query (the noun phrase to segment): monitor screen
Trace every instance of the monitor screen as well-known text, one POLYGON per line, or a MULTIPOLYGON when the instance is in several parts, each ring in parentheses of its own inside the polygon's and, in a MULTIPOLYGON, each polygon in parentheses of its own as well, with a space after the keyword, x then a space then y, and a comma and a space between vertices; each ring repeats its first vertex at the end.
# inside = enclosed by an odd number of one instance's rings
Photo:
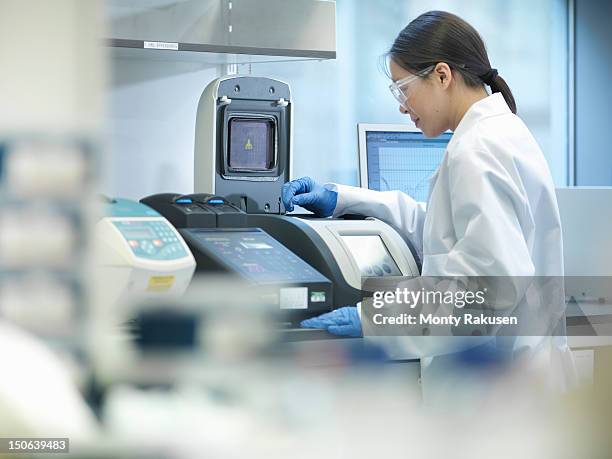
POLYGON ((196 250, 207 256, 212 253, 214 257, 220 259, 234 271, 259 283, 269 282, 274 283, 326 282, 326 278, 313 268, 294 254, 268 234, 258 230, 251 231, 221 230, 214 231, 191 229, 186 231, 197 240, 196 250))
POLYGON ((229 120, 229 126, 228 165, 230 169, 240 170, 268 171, 273 169, 275 164, 275 147, 274 143, 275 135, 275 124, 273 120, 264 118, 260 119, 254 118, 246 118, 234 117, 229 120))
POLYGON ((402 274, 379 235, 341 235, 342 239, 345 243, 358 266, 362 277, 402 276, 402 274))
POLYGON ((443 157, 452 134, 447 132, 435 138, 426 138, 421 132, 381 131, 366 131, 367 171, 368 188, 381 191, 396 190, 402 191, 420 202, 427 202, 429 186, 429 178, 436 170, 443 157))

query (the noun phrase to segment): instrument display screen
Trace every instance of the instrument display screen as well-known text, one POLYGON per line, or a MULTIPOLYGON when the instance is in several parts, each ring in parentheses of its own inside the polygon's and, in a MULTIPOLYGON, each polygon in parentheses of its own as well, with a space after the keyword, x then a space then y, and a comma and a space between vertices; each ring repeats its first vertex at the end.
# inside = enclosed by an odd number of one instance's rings
POLYGON ((123 227, 121 231, 127 239, 156 239, 156 234, 152 230, 146 227, 143 226, 139 227, 129 228, 123 227))
POLYGON ((259 231, 253 231, 219 230, 215 231, 192 229, 186 230, 195 240, 196 251, 213 255, 217 259, 221 260, 235 271, 254 281, 262 283, 269 282, 275 283, 282 282, 327 282, 326 278, 313 268, 266 233, 259 231))
POLYGON ((269 171, 273 169, 275 165, 275 124, 272 119, 264 118, 263 119, 234 117, 229 120, 228 166, 232 169, 237 170, 269 171))
POLYGON ((125 219, 113 221, 114 225, 121 234, 132 253, 137 257, 152 260, 173 260, 189 256, 180 238, 173 230, 170 224, 164 219, 160 217, 159 219, 140 219, 136 218, 131 220, 125 219))
POLYGON ((379 235, 341 235, 342 239, 345 243, 358 266, 362 277, 402 276, 402 273, 393 259, 383 241, 379 235))

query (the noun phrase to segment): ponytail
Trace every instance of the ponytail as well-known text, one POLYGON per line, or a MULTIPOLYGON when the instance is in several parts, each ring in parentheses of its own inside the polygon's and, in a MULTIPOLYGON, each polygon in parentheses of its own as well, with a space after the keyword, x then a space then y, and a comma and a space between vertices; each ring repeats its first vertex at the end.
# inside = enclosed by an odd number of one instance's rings
POLYGON ((501 93, 513 114, 517 112, 516 102, 510 89, 504 79, 491 67, 484 43, 477 31, 468 23, 454 14, 441 11, 431 11, 421 15, 408 24, 400 33, 394 42, 388 54, 391 59, 400 66, 409 71, 417 73, 439 62, 446 62, 452 70, 459 73, 468 87, 475 87, 487 84, 491 89, 492 93, 501 93))
POLYGON ((512 113, 516 114, 517 112, 516 103, 513 95, 509 87, 504 79, 500 76, 496 75, 494 79, 490 83, 486 83, 490 86, 492 93, 501 93, 505 100, 512 113))

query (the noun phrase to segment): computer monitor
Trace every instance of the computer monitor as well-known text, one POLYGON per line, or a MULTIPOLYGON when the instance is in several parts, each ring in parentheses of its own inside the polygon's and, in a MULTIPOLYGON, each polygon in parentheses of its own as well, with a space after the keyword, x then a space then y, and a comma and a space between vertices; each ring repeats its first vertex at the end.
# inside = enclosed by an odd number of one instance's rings
POLYGON ((434 173, 443 157, 452 133, 446 132, 435 138, 426 138, 418 128, 408 125, 382 124, 372 124, 358 123, 360 182, 361 187, 380 191, 399 190, 413 197, 416 201, 425 202, 427 198, 430 176, 434 173))

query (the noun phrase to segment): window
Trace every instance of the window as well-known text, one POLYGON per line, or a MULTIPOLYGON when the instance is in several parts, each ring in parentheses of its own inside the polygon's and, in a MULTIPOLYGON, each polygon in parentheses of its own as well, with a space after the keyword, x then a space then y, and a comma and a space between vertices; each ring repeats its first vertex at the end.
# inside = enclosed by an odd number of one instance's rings
POLYGON ((337 59, 330 61, 252 64, 252 74, 274 77, 290 83, 294 105, 293 139, 294 143, 294 177, 310 175, 320 181, 332 181, 349 184, 358 184, 357 135, 356 124, 360 122, 377 123, 401 123, 407 120, 398 110, 397 105, 388 91, 388 79, 380 67, 380 58, 388 49, 399 31, 411 20, 423 12, 434 9, 446 10, 462 16, 480 32, 487 46, 491 62, 508 83, 515 96, 519 113, 538 141, 547 159, 556 185, 563 186, 567 183, 568 168, 567 11, 567 0, 542 0, 534 3, 521 0, 487 0, 399 2, 384 0, 337 0, 337 59))

